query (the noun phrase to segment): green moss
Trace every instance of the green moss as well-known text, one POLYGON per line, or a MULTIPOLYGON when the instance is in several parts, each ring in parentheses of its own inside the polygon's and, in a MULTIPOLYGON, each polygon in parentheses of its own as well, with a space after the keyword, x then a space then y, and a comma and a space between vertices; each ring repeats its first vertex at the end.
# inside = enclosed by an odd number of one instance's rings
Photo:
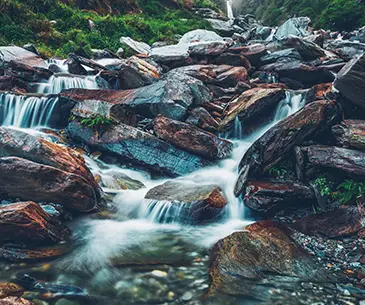
MULTIPOLYGON (((159 40, 172 41, 176 34, 182 34, 197 28, 210 28, 209 24, 181 6, 165 6, 162 1, 154 0, 138 0, 138 4, 143 13, 130 13, 122 15, 117 14, 111 15, 100 15, 94 12, 82 10, 70 4, 62 3, 58 0, 1 0, 0 5, 0 45, 6 45, 11 44, 22 45, 30 42, 36 45, 44 55, 55 55, 64 57, 81 46, 87 50, 94 48, 106 48, 116 52, 121 45, 119 41, 121 36, 129 36, 136 40, 152 43, 159 40), (96 25, 92 30, 89 25, 89 19, 96 25)), ((120 4, 117 8, 122 12, 126 13, 127 9, 120 4)), ((202 6, 211 1, 205 0, 202 6)))
POLYGON ((98 115, 96 115, 88 118, 84 118, 80 119, 80 123, 85 126, 88 127, 94 128, 99 130, 99 129, 103 127, 107 127, 111 125, 113 121, 111 118, 108 118, 104 116, 98 115))

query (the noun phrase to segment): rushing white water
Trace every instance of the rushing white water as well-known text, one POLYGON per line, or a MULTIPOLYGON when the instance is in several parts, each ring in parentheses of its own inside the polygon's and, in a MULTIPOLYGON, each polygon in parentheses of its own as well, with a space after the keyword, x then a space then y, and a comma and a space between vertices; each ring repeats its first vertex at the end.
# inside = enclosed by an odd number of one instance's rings
POLYGON ((49 94, 57 94, 64 90, 70 89, 77 88, 98 89, 98 85, 96 80, 96 76, 81 76, 63 73, 59 73, 54 75, 49 79, 47 83, 43 83, 39 84, 38 89, 38 93, 49 94))
POLYGON ((52 115, 52 113, 58 101, 58 97, 44 97, 26 96, 7 93, 0 93, 0 125, 5 126, 9 126, 23 128, 31 128, 46 127, 49 125, 52 115))
POLYGON ((232 10, 233 0, 227 0, 227 17, 230 19, 234 19, 233 8, 232 10))
POLYGON ((67 73, 69 72, 68 68, 67 59, 61 59, 51 58, 47 60, 48 67, 49 69, 51 65, 54 65, 58 66, 59 71, 63 73, 67 73))
POLYGON ((117 256, 129 255, 136 252, 135 247, 140 247, 143 243, 143 248, 154 247, 160 244, 159 238, 167 234, 177 235, 186 242, 194 244, 198 247, 210 247, 218 240, 238 230, 242 230, 252 221, 246 220, 244 204, 241 199, 234 196, 233 191, 237 176, 237 167, 240 160, 252 143, 279 121, 303 107, 303 94, 288 92, 285 99, 280 102, 271 119, 263 126, 249 136, 242 136, 243 127, 239 121, 235 120, 234 149, 232 158, 221 161, 218 165, 202 169, 186 176, 175 179, 186 183, 199 185, 212 184, 220 186, 229 202, 226 208, 226 217, 222 220, 209 225, 197 227, 179 223, 181 213, 186 213, 187 205, 180 205, 178 209, 171 202, 165 201, 156 202, 144 199, 147 192, 152 188, 165 182, 167 180, 152 180, 148 174, 137 171, 123 169, 115 165, 109 165, 86 157, 87 164, 94 174, 102 177, 102 181, 108 181, 110 187, 104 188, 105 191, 114 195, 113 204, 118 209, 113 219, 105 220, 87 220, 79 231, 80 236, 83 240, 83 245, 74 256, 69 257, 63 262, 70 268, 80 268, 108 264, 113 257, 117 256), (113 177, 116 171, 127 175, 132 178, 142 182, 146 187, 136 191, 130 190, 118 190, 114 189, 113 177))

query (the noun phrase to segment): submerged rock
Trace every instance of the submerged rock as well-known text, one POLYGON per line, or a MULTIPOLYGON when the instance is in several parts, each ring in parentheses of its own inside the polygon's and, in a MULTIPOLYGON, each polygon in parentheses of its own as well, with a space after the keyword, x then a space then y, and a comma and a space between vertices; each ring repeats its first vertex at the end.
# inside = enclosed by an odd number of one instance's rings
POLYGON ((5 298, 0 300, 0 304, 3 305, 37 305, 31 301, 28 300, 23 298, 17 297, 7 297, 5 298))
POLYGON ((223 209, 228 202, 222 191, 218 186, 212 185, 199 185, 191 182, 183 181, 168 181, 168 182, 153 188, 146 194, 145 199, 149 199, 148 207, 150 214, 154 216, 155 220, 165 223, 174 222, 193 224, 201 224, 215 220, 222 216, 223 209))
POLYGON ((278 210, 290 206, 299 206, 302 204, 306 204, 315 198, 312 188, 301 183, 293 181, 265 180, 250 180, 246 183, 244 192, 242 196, 244 204, 255 211, 267 212, 273 209, 278 210))
POLYGON ((19 198, 23 200, 31 200, 41 202, 41 201, 57 203, 62 205, 69 209, 81 212, 88 212, 96 208, 99 202, 97 194, 94 187, 87 182, 83 177, 50 166, 44 165, 20 158, 16 157, 4 157, 0 159, 0 170, 2 174, 0 177, 0 193, 15 198, 19 198))
MULTIPOLYGON (((318 101, 309 104, 299 111, 283 120, 271 128, 252 145, 247 151, 243 157, 239 165, 239 170, 249 167, 249 176, 254 177, 265 172, 273 166, 294 149, 295 146, 299 145, 310 137, 313 137, 337 122, 340 117, 340 106, 334 101, 318 101)), ((237 196, 242 192, 242 188, 240 187, 235 190, 237 196)))
POLYGON ((337 143, 342 146, 352 148, 363 150, 365 149, 365 121, 361 120, 344 120, 338 125, 332 126, 332 133, 335 138, 337 143))
POLYGON ((200 129, 192 125, 169 119, 165 117, 159 116, 153 121, 153 128, 157 136, 162 139, 183 149, 211 160, 227 158, 232 153, 233 145, 231 142, 220 138, 213 134, 200 129))
POLYGON ((76 121, 71 121, 67 128, 68 135, 74 140, 85 144, 98 150, 106 152, 118 157, 123 162, 127 161, 139 165, 144 166, 152 171, 170 176, 180 176, 192 172, 210 164, 207 160, 184 151, 173 146, 149 134, 131 126, 122 124, 108 126, 101 130, 97 130, 91 127, 87 127, 76 121))
POLYGON ((6 245, 0 247, 0 258, 8 261, 21 262, 35 262, 53 259, 55 259, 67 253, 69 249, 67 247, 58 245, 49 247, 39 247, 28 249, 23 247, 19 247, 6 245))
POLYGON ((0 230, 1 234, 0 239, 2 241, 15 242, 23 242, 27 243, 36 242, 56 242, 64 240, 70 233, 68 229, 62 225, 61 225, 56 222, 52 222, 51 217, 46 213, 43 210, 39 205, 33 202, 21 202, 0 207, 0 230))
POLYGON ((219 291, 231 295, 244 295, 259 299, 264 299, 269 298, 269 287, 284 288, 289 281, 291 286, 300 281, 308 281, 327 280, 326 272, 318 265, 314 259, 292 240, 289 229, 281 224, 270 221, 261 221, 245 227, 244 230, 233 233, 216 243, 212 250, 210 274, 211 279, 210 294, 219 291))

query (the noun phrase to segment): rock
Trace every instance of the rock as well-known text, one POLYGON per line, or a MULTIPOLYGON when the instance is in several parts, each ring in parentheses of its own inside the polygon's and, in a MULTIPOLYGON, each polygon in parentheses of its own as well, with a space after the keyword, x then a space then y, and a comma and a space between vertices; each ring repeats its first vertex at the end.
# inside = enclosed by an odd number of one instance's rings
MULTIPOLYGON (((254 44, 237 48, 236 50, 239 51, 242 56, 246 57, 253 66, 260 66, 261 62, 261 58, 268 54, 267 50, 264 44, 262 44, 256 43, 258 44, 254 44)), ((233 51, 235 50, 234 45, 232 50, 233 51)))
POLYGON ((365 121, 359 120, 344 120, 338 125, 332 126, 332 133, 335 138, 337 143, 341 146, 358 149, 363 150, 365 149, 365 121))
POLYGON ((42 208, 37 204, 33 202, 20 202, 0 207, 0 229, 1 235, 0 240, 4 242, 23 242, 27 243, 38 242, 57 242, 65 240, 69 234, 69 230, 65 227, 52 221, 50 216, 44 212, 42 208))
MULTIPOLYGON (((247 151, 243 157, 239 165, 239 170, 245 167, 249 167, 249 176, 254 177, 265 172, 273 166, 294 149, 294 147, 311 137, 317 135, 338 121, 341 113, 339 105, 333 101, 318 101, 309 104, 299 111, 283 120, 271 128, 252 145, 247 151)), ((237 196, 242 192, 241 187, 235 191, 237 196)))
POLYGON ((193 297, 193 294, 189 291, 187 292, 186 292, 182 295, 181 300, 185 302, 186 302, 190 301, 193 297))
POLYGON ((165 223, 175 222, 191 224, 201 224, 215 220, 222 216, 225 207, 228 202, 222 191, 218 186, 212 185, 206 185, 196 184, 192 182, 175 180, 177 181, 169 181, 162 184, 149 190, 145 196, 148 201, 148 206, 150 213, 157 216, 157 221, 165 223))
POLYGON ((7 245, 0 247, 0 258, 10 261, 19 262, 34 262, 55 259, 67 253, 68 249, 64 246, 62 247, 58 245, 57 246, 36 248, 32 247, 32 249, 13 247, 7 245))
POLYGON ((315 198, 313 190, 309 187, 301 183, 293 181, 257 180, 249 180, 245 186, 245 190, 242 196, 244 204, 255 211, 267 212, 273 209, 277 210, 282 209, 288 206, 299 206, 315 198))
POLYGON ((335 210, 312 215, 296 220, 293 225, 294 228, 299 231, 309 235, 323 235, 330 238, 339 238, 353 235, 360 231, 364 226, 364 216, 359 206, 343 206, 335 210))
POLYGON ((188 48, 188 46, 184 44, 185 45, 172 45, 161 47, 153 48, 149 54, 149 57, 153 60, 158 63, 169 65, 183 65, 187 63, 189 58, 190 58, 190 54, 188 48))
POLYGON ((34 45, 30 43, 29 43, 25 45, 24 44, 23 49, 24 49, 35 54, 39 56, 41 56, 41 55, 35 45, 34 45))
POLYGON ((123 162, 127 161, 139 165, 143 166, 153 171, 170 176, 180 176, 192 172, 210 164, 210 162, 200 157, 191 154, 175 147, 149 134, 138 129, 127 125, 121 124, 110 126, 104 130, 96 130, 90 127, 84 126, 80 123, 76 121, 71 121, 67 128, 68 135, 76 141, 84 143, 100 151, 104 151, 110 154, 117 156, 123 162))
POLYGON ((247 58, 241 54, 229 53, 230 52, 225 52, 211 60, 212 63, 218 65, 228 65, 232 66, 243 67, 247 69, 245 70, 250 70, 251 68, 251 64, 247 58))
POLYGON ((28 83, 16 77, 12 76, 0 76, 0 91, 19 91, 19 89, 24 90, 25 92, 29 91, 29 87, 30 87, 28 83))
POLYGON ((49 70, 44 68, 36 67, 32 67, 28 65, 21 63, 13 61, 9 62, 10 71, 9 75, 17 78, 27 82, 36 82, 47 81, 53 74, 54 73, 49 70))
POLYGON ((3 299, 0 299, 0 305, 36 305, 36 304, 30 301, 23 298, 17 297, 7 297, 3 299))
POLYGON ((279 81, 283 81, 285 79, 290 79, 298 82, 302 84, 307 88, 321 83, 332 82, 335 78, 333 74, 329 70, 322 67, 318 67, 299 62, 300 61, 294 61, 290 62, 278 62, 266 65, 260 68, 267 73, 276 73, 279 77, 279 81))
POLYGON ((333 90, 333 84, 331 83, 325 83, 323 84, 315 85, 307 92, 305 97, 306 103, 314 102, 315 101, 329 99, 331 94, 333 90))
POLYGON ((314 43, 306 40, 299 37, 294 36, 290 36, 284 41, 284 45, 287 47, 293 48, 297 50, 302 58, 306 61, 314 60, 318 58, 325 57, 326 55, 326 51, 314 43))
POLYGON ((153 118, 160 114, 170 118, 179 120, 185 116, 188 107, 195 105, 200 105, 204 102, 211 100, 209 89, 200 81, 184 74, 180 74, 172 72, 165 74, 161 80, 151 85, 140 88, 128 90, 100 90, 74 89, 63 91, 60 95, 61 98, 78 103, 72 111, 75 116, 88 117, 95 115, 100 115, 112 118, 118 122, 125 122, 129 121, 129 117, 125 115, 126 111, 138 114, 148 118, 153 118))
POLYGON ((0 67, 4 69, 8 68, 11 61, 27 65, 31 67, 47 68, 47 63, 39 56, 32 52, 26 50, 22 48, 15 46, 2 46, 0 49, 0 67))
POLYGON ((365 152, 337 147, 332 146, 318 145, 314 145, 305 147, 301 148, 301 150, 304 154, 306 158, 307 162, 313 165, 320 166, 337 169, 346 173, 358 176, 365 176, 365 152))
MULTIPOLYGON (((213 29, 222 35, 225 36, 229 37, 233 35, 236 31, 236 29, 235 29, 232 21, 231 20, 227 21, 217 19, 207 18, 206 20, 208 21, 213 29)), ((241 28, 242 32, 244 31, 241 28)))
POLYGON ((119 59, 118 55, 107 49, 92 49, 92 55, 94 60, 110 58, 110 59, 115 58, 115 59, 119 59))
POLYGON ((233 148, 233 143, 224 139, 222 139, 211 133, 200 129, 194 126, 167 118, 159 115, 153 122, 153 128, 156 135, 160 138, 189 152, 199 155, 211 160, 222 159, 229 157, 231 155, 233 148))
POLYGON ((295 17, 297 18, 292 18, 288 20, 280 26, 277 30, 275 34, 275 38, 280 40, 288 38, 291 35, 302 37, 309 36, 308 28, 309 24, 312 21, 307 17, 295 17))
POLYGON ((95 61, 78 55, 73 53, 70 53, 68 56, 68 60, 69 62, 72 61, 76 62, 78 65, 85 66, 96 71, 100 71, 107 70, 107 68, 103 65, 102 65, 95 61))
POLYGON ((151 49, 149 45, 143 42, 138 42, 129 37, 122 37, 121 36, 120 41, 122 44, 127 46, 137 54, 147 55, 150 53, 151 49))
POLYGON ((279 61, 281 62, 284 61, 300 61, 303 59, 302 58, 297 50, 293 48, 289 48, 289 49, 280 50, 275 52, 273 52, 262 57, 261 60, 264 65, 272 63, 279 61))
POLYGON ((252 121, 257 121, 258 116, 262 117, 266 114, 271 112, 279 103, 279 102, 285 98, 285 90, 281 89, 269 89, 253 88, 255 89, 248 90, 244 92, 237 98, 230 102, 226 108, 223 114, 221 124, 220 122, 219 130, 225 129, 227 125, 231 122, 237 117, 239 118, 240 122, 245 123, 252 121))
POLYGON ((224 39, 215 32, 201 29, 197 29, 197 30, 190 31, 183 35, 179 41, 179 44, 187 44, 199 42, 209 42, 224 41, 224 39))
POLYGON ((0 177, 0 193, 8 196, 25 200, 43 201, 56 203, 64 206, 69 209, 81 212, 88 212, 96 208, 99 202, 95 189, 82 177, 50 166, 44 165, 20 158, 16 157, 4 157, 0 159, 0 169, 2 173, 0 177))
POLYGON ((127 175, 123 173, 116 171, 117 172, 112 172, 108 171, 108 177, 110 177, 113 179, 106 178, 102 178, 106 176, 101 176, 100 178, 100 182, 102 186, 108 188, 108 189, 121 190, 138 190, 145 187, 145 185, 141 182, 137 180, 131 178, 127 175))
POLYGON ((24 288, 16 284, 12 283, 0 283, 0 299, 7 298, 5 297, 12 296, 21 296, 24 291, 24 288))
POLYGON ((365 77, 365 54, 362 55, 354 58, 344 66, 338 74, 336 79, 334 83, 334 87, 349 100, 353 103, 365 109, 365 97, 364 93, 365 83, 364 81, 365 77))
POLYGON ((83 157, 76 151, 68 147, 62 146, 48 141, 42 138, 37 137, 23 131, 4 127, 0 127, 0 157, 15 157, 24 158, 34 162, 50 166, 77 176, 89 184, 94 187, 96 195, 100 200, 100 189, 92 174, 86 165, 83 157))
POLYGON ((238 231, 222 239, 215 244, 212 251, 210 273, 211 282, 210 289, 210 295, 218 291, 231 295, 245 295, 258 299, 265 299, 269 297, 269 291, 268 287, 284 288, 289 279, 291 287, 298 281, 307 281, 326 280, 326 274, 313 258, 294 242, 290 236, 290 231, 283 225, 270 221, 260 221, 246 227, 242 231, 238 231))
POLYGON ((353 42, 346 40, 337 40, 337 39, 332 41, 328 44, 327 49, 332 51, 337 54, 343 59, 346 61, 349 61, 356 57, 363 55, 365 51, 365 44, 363 43, 353 42))
POLYGON ((196 126, 200 128, 208 131, 213 132, 217 131, 219 124, 204 107, 197 107, 192 110, 185 122, 192 125, 196 126))

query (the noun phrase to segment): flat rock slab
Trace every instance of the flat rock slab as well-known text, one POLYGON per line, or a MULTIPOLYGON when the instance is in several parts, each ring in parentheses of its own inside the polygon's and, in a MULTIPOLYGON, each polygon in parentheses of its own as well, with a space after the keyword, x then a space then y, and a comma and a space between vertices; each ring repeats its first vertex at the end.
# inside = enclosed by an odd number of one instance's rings
POLYGON ((82 177, 53 167, 37 163, 24 159, 16 157, 4 157, 0 159, 0 169, 1 173, 0 180, 0 193, 15 198, 19 198, 23 200, 30 200, 38 202, 50 202, 60 204, 69 209, 81 212, 87 212, 96 208, 99 201, 94 188, 82 177))
MULTIPOLYGON (((249 177, 255 177, 267 171, 289 153, 298 145, 307 139, 320 133, 338 121, 341 113, 340 108, 335 101, 317 101, 307 105, 302 109, 275 125, 256 141, 247 151, 241 160, 239 167, 240 172, 244 168, 249 168, 249 177)), ((236 188, 235 192, 237 196, 242 192, 242 182, 240 178, 238 180, 240 187, 236 188)))
POLYGON ((293 241, 290 230, 283 225, 270 221, 260 221, 246 227, 242 231, 238 231, 224 238, 216 243, 212 251, 210 273, 211 282, 210 289, 210 294, 219 291, 231 295, 246 295, 260 299, 264 299, 269 297, 269 287, 273 286, 277 288, 283 285, 283 288, 290 281, 292 285, 300 281, 309 281, 324 280, 328 279, 327 274, 307 252, 293 241))
POLYGON ((273 209, 277 210, 285 208, 289 206, 298 206, 306 204, 315 198, 312 188, 299 182, 291 181, 261 180, 251 180, 246 183, 245 190, 242 196, 244 204, 255 211, 267 212, 273 209))
POLYGON ((192 125, 169 119, 159 115, 153 122, 153 128, 157 136, 162 139, 185 150, 212 160, 227 158, 231 155, 233 148, 233 143, 224 139, 218 137, 214 134, 200 129, 192 125))
POLYGON ((39 205, 33 202, 21 202, 0 207, 0 230, 1 234, 0 239, 2 241, 15 242, 23 242, 27 243, 34 242, 56 242, 64 240, 68 237, 70 233, 68 229, 62 225, 52 222, 51 217, 46 213, 43 210, 39 205))
POLYGON ((222 190, 217 185, 200 185, 190 182, 174 180, 176 181, 169 181, 163 184, 153 188, 146 194, 145 199, 149 199, 149 207, 151 210, 151 214, 156 215, 157 220, 161 222, 177 222, 193 224, 201 224, 215 220, 219 217, 228 202, 222 190))
POLYGON ((332 133, 336 140, 338 144, 345 147, 358 149, 363 150, 365 149, 365 121, 361 120, 344 120, 338 125, 332 126, 332 133))
POLYGON ((10 62, 12 61, 28 65, 32 67, 47 68, 48 66, 46 62, 39 56, 27 50, 20 47, 14 46, 4 46, 0 47, 0 67, 6 68, 8 67, 10 62))
POLYGON ((100 131, 90 127, 85 126, 76 121, 71 121, 67 128, 68 135, 76 141, 84 143, 89 146, 116 156, 122 161, 126 161, 143 166, 154 172, 165 175, 172 176, 178 176, 193 172, 206 166, 211 165, 210 161, 180 149, 132 126, 121 124, 110 126, 100 131))

